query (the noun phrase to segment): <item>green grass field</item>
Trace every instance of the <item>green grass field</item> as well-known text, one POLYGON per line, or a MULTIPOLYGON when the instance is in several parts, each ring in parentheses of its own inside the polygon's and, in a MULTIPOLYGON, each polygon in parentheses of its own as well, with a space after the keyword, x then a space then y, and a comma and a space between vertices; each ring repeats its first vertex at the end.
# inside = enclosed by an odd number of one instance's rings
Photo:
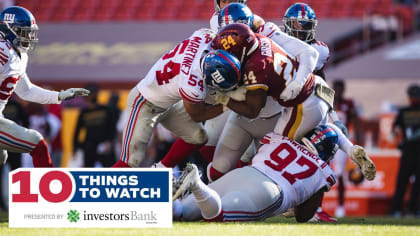
POLYGON ((341 236, 348 235, 391 235, 393 236, 420 235, 420 219, 410 218, 395 219, 391 218, 342 218, 339 222, 334 224, 318 223, 312 223, 300 224, 296 223, 294 219, 289 219, 277 217, 269 219, 263 222, 253 223, 207 223, 203 222, 187 223, 182 223, 174 222, 173 227, 169 229, 14 229, 8 228, 8 217, 5 212, 0 215, 0 235, 70 235, 72 236, 79 235, 169 235, 189 236, 196 235, 204 236, 207 235, 214 236, 237 235, 241 236, 250 235, 256 235, 260 236, 271 235, 337 235, 341 236))

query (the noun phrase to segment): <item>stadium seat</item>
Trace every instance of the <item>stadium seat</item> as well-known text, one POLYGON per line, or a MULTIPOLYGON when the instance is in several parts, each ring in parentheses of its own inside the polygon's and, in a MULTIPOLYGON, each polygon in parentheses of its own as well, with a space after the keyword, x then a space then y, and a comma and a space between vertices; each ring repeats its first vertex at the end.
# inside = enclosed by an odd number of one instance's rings
POLYGON ((116 8, 110 7, 103 7, 95 10, 93 14, 93 18, 91 18, 95 21, 106 21, 110 20, 113 13, 115 9, 116 8))
POLYGON ((74 9, 73 15, 71 19, 71 20, 78 21, 90 21, 92 18, 93 9, 91 8, 79 8, 81 7, 74 9))
POLYGON ((50 18, 50 21, 58 22, 69 21, 71 18, 73 9, 71 8, 64 7, 60 7, 56 9, 55 9, 50 18))
POLYGON ((133 20, 134 16, 135 9, 131 7, 127 8, 122 8, 115 11, 114 10, 114 15, 112 17, 113 20, 120 21, 126 21, 133 20))

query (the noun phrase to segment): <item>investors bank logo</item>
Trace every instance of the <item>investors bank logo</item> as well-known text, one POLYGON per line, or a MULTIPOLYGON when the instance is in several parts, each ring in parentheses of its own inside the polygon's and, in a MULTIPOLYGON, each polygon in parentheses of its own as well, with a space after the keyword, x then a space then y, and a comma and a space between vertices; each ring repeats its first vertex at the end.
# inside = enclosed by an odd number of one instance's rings
POLYGON ((68 222, 75 223, 79 220, 80 220, 80 213, 76 210, 70 210, 67 214, 67 219, 70 221, 68 222))
POLYGON ((172 226, 172 186, 171 181, 172 169, 159 169, 133 168, 128 170, 124 168, 105 169, 81 168, 75 169, 59 168, 41 168, 35 169, 21 168, 9 173, 9 227, 14 228, 132 228, 152 227, 156 228, 172 226))

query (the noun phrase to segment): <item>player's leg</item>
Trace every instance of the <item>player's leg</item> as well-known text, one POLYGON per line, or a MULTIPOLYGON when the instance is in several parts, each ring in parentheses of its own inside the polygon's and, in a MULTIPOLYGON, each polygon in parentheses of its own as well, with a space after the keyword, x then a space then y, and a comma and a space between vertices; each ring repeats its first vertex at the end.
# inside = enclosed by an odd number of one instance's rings
POLYGON ((189 221, 198 220, 201 218, 199 213, 201 212, 201 216, 205 219, 212 219, 216 217, 220 214, 222 208, 220 196, 212 189, 201 181, 199 175, 198 170, 195 164, 187 164, 181 175, 174 184, 173 186, 175 193, 173 197, 175 200, 173 204, 173 214, 175 219, 178 220, 182 219, 189 221), (193 193, 184 201, 180 202, 177 198, 187 190, 193 193))
POLYGON ((152 135, 153 129, 156 124, 157 117, 165 110, 155 106, 144 98, 137 88, 135 86, 130 92, 127 99, 127 111, 130 115, 124 126, 122 148, 120 159, 113 167, 138 167, 144 159, 148 143, 152 135))
POLYGON ((209 163, 212 161, 215 151, 217 143, 220 137, 224 127, 231 112, 231 110, 227 110, 220 115, 212 119, 206 121, 204 127, 208 135, 208 142, 200 149, 200 153, 209 163))
POLYGON ((317 125, 322 123, 326 123, 329 107, 327 103, 313 94, 304 101, 304 102, 293 107, 287 107, 284 113, 277 122, 274 132, 290 138, 296 140, 302 137, 306 133, 317 126, 317 125))
POLYGON ((244 127, 249 124, 248 119, 244 118, 237 114, 232 112, 229 117, 224 129, 218 142, 215 153, 213 158, 213 162, 209 164, 208 169, 207 175, 210 181, 213 181, 219 178, 229 171, 235 168, 242 155, 251 143, 253 138, 250 134, 244 127))
POLYGON ((244 153, 242 154, 239 165, 245 166, 246 165, 250 162, 255 155, 261 139, 268 133, 272 132, 274 129, 276 125, 277 121, 281 115, 281 113, 280 113, 270 117, 251 120, 248 122, 250 123, 245 126, 242 127, 249 132, 253 138, 253 141, 244 153))
POLYGON ((166 167, 175 167, 179 163, 192 154, 197 151, 207 142, 208 138, 207 134, 204 128, 200 123, 194 122, 186 111, 185 111, 183 103, 177 103, 161 116, 160 122, 163 126, 172 132, 179 137, 171 147, 169 151, 163 159, 156 165, 159 167, 163 166, 166 167))
POLYGON ((19 125, 14 122, 4 118, 0 118, 0 149, 20 153, 30 153, 33 161, 34 167, 53 167, 53 165, 49 154, 48 147, 45 141, 40 133, 36 131, 31 129, 27 129, 19 125))
POLYGON ((208 202, 204 201, 196 202, 196 195, 190 195, 181 201, 181 206, 178 206, 178 212, 181 212, 183 220, 191 221, 200 219, 198 213, 201 212, 206 220, 213 221, 255 221, 262 220, 272 215, 277 208, 282 204, 282 196, 281 189, 270 179, 254 168, 248 167, 235 169, 216 181, 207 186, 215 191, 218 195, 212 195, 208 198, 217 198, 221 199, 221 208, 215 203, 214 199, 208 202), (216 211, 220 213, 213 217, 208 217, 210 212, 214 215, 216 211), (243 182, 246 178, 246 183, 243 182))
POLYGON ((335 211, 335 216, 340 218, 345 216, 344 200, 345 196, 345 190, 344 179, 345 169, 347 161, 347 155, 344 151, 338 150, 333 159, 334 172, 336 173, 338 181, 337 180, 338 188, 338 206, 335 211))

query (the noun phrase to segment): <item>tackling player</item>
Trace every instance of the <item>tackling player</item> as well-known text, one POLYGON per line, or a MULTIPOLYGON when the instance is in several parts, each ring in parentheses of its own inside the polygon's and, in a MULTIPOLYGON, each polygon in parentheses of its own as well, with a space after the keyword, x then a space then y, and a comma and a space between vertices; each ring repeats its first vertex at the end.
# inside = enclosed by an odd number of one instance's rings
MULTIPOLYGON (((38 27, 32 13, 23 7, 14 6, 4 9, 0 14, 0 112, 2 112, 10 97, 15 92, 21 98, 27 101, 45 104, 57 104, 64 100, 71 99, 77 96, 87 96, 90 91, 80 88, 72 88, 58 92, 44 89, 32 84, 26 72, 28 60, 28 52, 34 50, 35 46, 38 41, 38 27)), ((0 121, 0 165, 5 163, 7 159, 7 151, 21 153, 29 153, 32 157, 34 167, 53 167, 46 142, 40 133, 32 129, 27 129, 10 120, 6 119, 1 114, 0 121)))
MULTIPOLYGON (((138 83, 129 93, 127 101, 127 107, 130 114, 123 132, 123 142, 120 160, 112 167, 138 167, 144 159, 146 150, 155 125, 159 122, 166 128, 181 138, 176 141, 179 147, 178 154, 187 156, 199 149, 207 142, 207 135, 200 122, 215 117, 223 112, 223 105, 207 106, 204 102, 206 95, 206 85, 203 81, 201 68, 202 60, 209 51, 208 46, 214 36, 212 30, 201 29, 196 31, 187 39, 183 41, 170 51, 162 56, 154 65, 143 80, 138 83)), ((212 57, 216 63, 225 63, 225 66, 233 71, 240 71, 240 64, 234 56, 225 52, 212 57)), ((232 79, 236 85, 239 78, 239 73, 225 74, 221 71, 220 78, 226 78, 226 82, 232 79)))
POLYGON ((193 193, 182 200, 175 200, 173 208, 174 219, 190 221, 203 219, 207 221, 261 221, 269 217, 279 215, 293 208, 297 222, 306 222, 313 216, 319 204, 323 192, 328 191, 336 181, 335 174, 327 163, 337 150, 339 145, 351 145, 338 128, 333 125, 321 126, 317 127, 305 135, 299 143, 286 137, 272 133, 266 135, 262 141, 262 145, 253 159, 252 165, 233 170, 207 186, 200 179, 197 168, 193 165, 188 165, 181 176, 174 184, 174 199, 178 198, 181 194, 188 190, 193 193))

